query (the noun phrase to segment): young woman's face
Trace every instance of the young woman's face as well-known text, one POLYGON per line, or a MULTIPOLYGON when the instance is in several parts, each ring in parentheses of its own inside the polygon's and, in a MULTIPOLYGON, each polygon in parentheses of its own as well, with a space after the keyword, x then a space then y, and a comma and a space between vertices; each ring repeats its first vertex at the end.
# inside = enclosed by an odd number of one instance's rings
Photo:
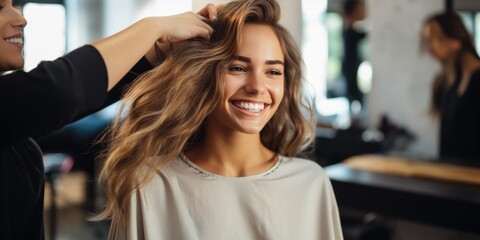
POLYGON ((22 38, 22 31, 26 24, 26 21, 17 9, 12 6, 12 0, 0 0, 0 37, 1 35, 0 44, 0 71, 4 71, 17 69, 23 67, 24 61, 22 54, 23 43, 22 38))
POLYGON ((453 59, 459 51, 460 43, 454 39, 450 39, 444 35, 439 25, 434 22, 430 22, 432 23, 428 23, 424 26, 423 33, 423 37, 429 52, 434 58, 443 63, 445 63, 453 59))
POLYGON ((272 117, 280 104, 284 94, 284 55, 279 40, 271 27, 266 25, 254 24, 246 24, 244 30, 242 44, 239 48, 234 61, 229 66, 225 78, 225 97, 209 118, 209 125, 216 128, 219 131, 227 131, 240 132, 250 134, 256 134, 260 132, 266 124, 272 117))

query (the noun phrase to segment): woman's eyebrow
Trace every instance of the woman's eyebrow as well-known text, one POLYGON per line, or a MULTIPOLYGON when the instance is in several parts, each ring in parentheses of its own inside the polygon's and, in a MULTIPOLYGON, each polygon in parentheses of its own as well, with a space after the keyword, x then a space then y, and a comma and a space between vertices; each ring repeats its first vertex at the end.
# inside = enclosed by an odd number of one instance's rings
POLYGON ((267 60, 265 63, 268 65, 279 65, 277 64, 281 65, 284 65, 284 62, 279 60, 267 60))
POLYGON ((251 59, 247 57, 241 56, 236 56, 235 55, 234 60, 243 61, 241 62, 251 63, 251 59))
MULTIPOLYGON (((268 65, 278 65, 276 64, 284 65, 284 62, 280 60, 268 60, 264 62, 268 65)), ((250 58, 242 56, 235 56, 234 59, 240 61, 248 63, 250 63, 252 62, 250 58)))

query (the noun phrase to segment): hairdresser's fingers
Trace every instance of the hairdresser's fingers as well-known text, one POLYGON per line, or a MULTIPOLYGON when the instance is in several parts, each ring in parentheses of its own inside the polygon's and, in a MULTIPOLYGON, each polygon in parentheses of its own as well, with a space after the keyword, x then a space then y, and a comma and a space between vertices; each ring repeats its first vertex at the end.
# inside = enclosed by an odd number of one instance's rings
POLYGON ((212 27, 204 21, 203 20, 204 18, 200 16, 198 16, 202 19, 198 19, 201 21, 197 21, 198 27, 197 31, 198 35, 196 36, 206 39, 210 39, 210 37, 213 32, 214 31, 212 27))
POLYGON ((217 8, 214 4, 210 3, 209 3, 197 13, 199 15, 209 19, 209 20, 214 21, 217 19, 217 8))
MULTIPOLYGON (((187 39, 196 37, 200 37, 206 39, 210 39, 210 35, 213 33, 213 29, 210 25, 205 22, 206 18, 203 17, 199 15, 194 14, 194 17, 198 19, 196 20, 192 20, 193 25, 191 30, 193 35, 187 39)), ((190 13, 188 14, 192 14, 194 13, 190 13)))
POLYGON ((158 40, 161 42, 174 42, 188 39, 198 37, 209 39, 211 34, 213 33, 213 28, 204 21, 205 19, 201 16, 191 12, 188 12, 180 14, 161 18, 161 25, 163 28, 161 35, 158 40))
POLYGON ((209 40, 212 32, 207 29, 203 28, 201 28, 196 31, 196 35, 191 38, 193 38, 198 37, 203 38, 207 40, 209 40))

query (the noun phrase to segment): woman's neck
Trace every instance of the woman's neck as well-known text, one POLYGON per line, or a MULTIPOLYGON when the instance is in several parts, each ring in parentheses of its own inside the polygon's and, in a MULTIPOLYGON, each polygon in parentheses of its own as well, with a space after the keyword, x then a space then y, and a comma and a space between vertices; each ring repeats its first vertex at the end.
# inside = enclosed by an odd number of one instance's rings
POLYGON ((260 139, 260 134, 247 134, 235 131, 223 131, 207 127, 204 138, 199 145, 186 153, 187 157, 198 166, 210 172, 221 175, 228 176, 245 176, 254 175, 268 170, 276 161, 275 153, 263 146, 260 139))

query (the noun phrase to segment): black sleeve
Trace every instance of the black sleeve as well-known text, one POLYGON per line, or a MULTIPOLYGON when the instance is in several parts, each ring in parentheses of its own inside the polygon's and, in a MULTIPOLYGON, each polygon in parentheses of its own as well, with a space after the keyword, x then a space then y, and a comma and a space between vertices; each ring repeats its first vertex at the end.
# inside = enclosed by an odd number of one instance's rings
POLYGON ((101 108, 105 107, 119 100, 130 83, 139 76, 145 72, 150 70, 152 69, 152 65, 147 61, 145 57, 143 57, 143 58, 139 60, 135 66, 122 78, 122 80, 109 91, 107 99, 104 104, 101 108))
POLYGON ((96 112, 101 110, 106 107, 118 101, 126 90, 130 83, 143 73, 152 69, 152 66, 144 56, 136 64, 108 93, 106 101, 100 107, 84 113, 77 116, 76 120, 96 112))
POLYGON ((59 128, 75 119, 80 115, 93 109, 97 109, 104 104, 107 97, 107 73, 105 64, 99 52, 93 46, 87 45, 53 61, 45 61, 39 64, 36 68, 29 72, 17 71, 0 77, 0 148, 10 145, 21 139, 32 136, 38 136, 59 128))

